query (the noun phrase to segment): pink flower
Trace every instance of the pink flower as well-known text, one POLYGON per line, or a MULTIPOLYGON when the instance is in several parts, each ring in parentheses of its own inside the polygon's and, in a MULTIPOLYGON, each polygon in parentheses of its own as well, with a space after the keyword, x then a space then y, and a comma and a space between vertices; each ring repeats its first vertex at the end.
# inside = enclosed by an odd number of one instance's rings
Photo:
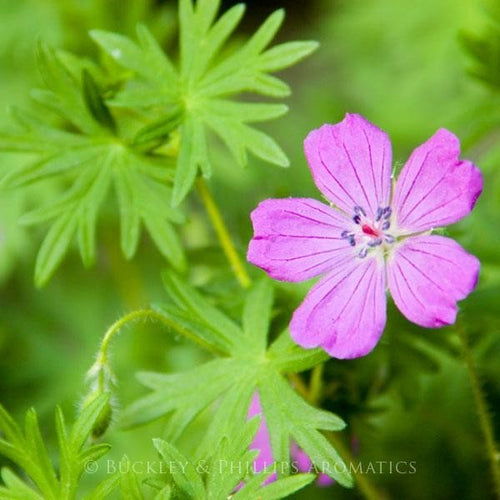
MULTIPOLYGON (((267 467, 271 467, 274 463, 269 434, 267 426, 262 410, 259 397, 258 392, 254 392, 248 413, 248 419, 258 415, 262 416, 259 428, 255 437, 249 449, 261 451, 254 461, 253 467, 255 472, 259 472, 267 467)), ((296 443, 292 443, 291 450, 291 454, 293 470, 300 472, 310 472, 313 468, 312 463, 309 457, 296 443)), ((325 474, 319 474, 317 481, 318 486, 328 486, 334 483, 334 480, 325 474)), ((263 484, 267 484, 276 480, 276 473, 273 473, 263 484)))
POLYGON ((368 354, 379 340, 386 322, 386 289, 389 289, 398 308, 409 320, 421 326, 433 328, 455 323, 457 311, 456 302, 465 298, 476 286, 480 262, 450 238, 431 234, 433 229, 457 222, 471 211, 482 189, 482 176, 472 162, 459 160, 460 148, 458 139, 449 131, 441 129, 414 151, 402 170, 391 196, 391 147, 388 135, 358 115, 348 113, 343 121, 335 125, 325 125, 309 134, 305 141, 305 152, 316 185, 332 205, 305 198, 271 199, 263 201, 251 214, 255 233, 248 250, 248 261, 264 269, 272 278, 288 281, 303 281, 319 275, 325 275, 310 291, 293 316, 290 329, 294 341, 305 348, 321 347, 335 358, 354 358, 368 354))

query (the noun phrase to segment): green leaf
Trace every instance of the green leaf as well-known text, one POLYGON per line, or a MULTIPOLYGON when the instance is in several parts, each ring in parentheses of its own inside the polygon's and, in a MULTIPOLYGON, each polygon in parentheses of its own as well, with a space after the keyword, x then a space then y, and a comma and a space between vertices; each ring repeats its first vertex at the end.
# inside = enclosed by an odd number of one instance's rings
POLYGON ((315 41, 297 41, 295 42, 289 42, 279 45, 273 47, 264 53, 259 59, 259 68, 265 72, 272 72, 280 70, 295 64, 312 53, 319 47, 319 43, 315 41))
POLYGON ((255 486, 260 487, 264 478, 259 474, 254 477, 252 481, 259 482, 257 486, 253 483, 249 483, 242 489, 235 494, 234 500, 254 500, 257 493, 259 500, 276 500, 288 497, 295 492, 301 489, 312 482, 317 477, 313 474, 298 474, 294 476, 279 479, 268 484, 264 487, 256 490, 255 486))
POLYGON ((120 474, 113 474, 97 485, 89 494, 85 496, 85 500, 104 500, 108 498, 116 489, 120 483, 121 478, 120 474))
POLYGON ((116 130, 116 124, 109 110, 102 97, 101 92, 89 71, 83 69, 82 77, 83 96, 88 109, 96 121, 100 123, 114 133, 116 130))
POLYGON ((58 487, 57 479, 42 437, 40 433, 39 424, 35 410, 32 408, 26 413, 25 422, 25 432, 27 449, 29 449, 33 460, 38 464, 39 472, 39 479, 37 481, 43 491, 47 491, 56 492, 58 487), (43 484, 41 480, 43 477, 43 484))
POLYGON ((241 166, 247 165, 247 151, 268 162, 281 166, 289 166, 289 160, 273 138, 245 124, 273 119, 287 112, 286 106, 263 103, 237 102, 226 98, 245 92, 254 92, 273 97, 285 97, 291 92, 287 84, 267 72, 282 69, 294 64, 313 52, 318 45, 314 42, 289 42, 266 50, 284 19, 284 10, 275 11, 248 41, 235 50, 223 52, 224 46, 240 21, 244 11, 244 5, 235 5, 216 20, 216 15, 220 2, 215 0, 198 0, 194 6, 192 0, 180 0, 179 5, 179 26, 180 68, 179 73, 145 28, 138 29, 139 45, 120 35, 93 30, 92 36, 102 49, 124 67, 135 72, 139 77, 126 86, 111 100, 114 105, 164 110, 157 122, 146 126, 136 135, 135 144, 139 151, 149 151, 159 146, 172 130, 180 124, 180 141, 172 201, 173 206, 179 205, 191 190, 200 169, 205 178, 211 176, 211 166, 208 158, 207 129, 212 130, 227 146, 241 166), (182 124, 170 119, 170 108, 183 109, 182 124))
POLYGON ((287 381, 275 374, 270 373, 259 384, 259 394, 261 398, 261 405, 268 425, 274 457, 277 463, 286 462, 290 453, 289 444, 291 439, 295 440, 298 444, 308 455, 315 466, 320 470, 336 480, 344 486, 351 487, 353 483, 349 470, 333 447, 328 441, 317 429, 340 430, 345 426, 344 422, 334 414, 313 408, 300 398, 291 388, 287 381))
POLYGON ((329 359, 329 355, 321 348, 311 349, 304 349, 293 342, 288 327, 279 336, 270 347, 268 352, 269 356, 277 371, 286 373, 293 372, 300 372, 311 368, 329 359))
POLYGON ((181 128, 181 142, 177 164, 172 201, 173 206, 177 206, 182 201, 193 186, 199 164, 199 156, 197 148, 197 144, 194 139, 194 120, 188 117, 181 128))
POLYGON ((125 472, 120 472, 121 479, 120 482, 120 488, 121 498, 124 500, 145 500, 141 490, 138 479, 135 473, 133 472, 129 458, 125 455, 120 462, 119 466, 119 470, 125 472))
POLYGON ((136 251, 140 236, 140 213, 137 209, 135 198, 135 190, 129 175, 124 171, 115 170, 114 175, 114 185, 119 205, 120 217, 120 242, 122 251, 127 259, 132 258, 136 251))
POLYGON ((156 148, 166 142, 172 132, 178 128, 182 121, 183 111, 180 106, 174 106, 169 112, 157 120, 141 128, 136 134, 132 142, 132 146, 137 150, 142 151, 148 151, 156 148))
MULTIPOLYGON (((151 374, 140 374, 139 379, 148 386, 154 382, 160 380, 160 386, 154 386, 154 392, 136 401, 125 410, 122 416, 121 424, 126 427, 134 426, 154 420, 180 408, 190 408, 197 409, 192 418, 215 400, 231 386, 236 367, 240 363, 231 359, 226 360, 217 360, 205 364, 195 369, 173 375, 151 374), (197 387, 199 380, 204 380, 204 388, 202 392, 193 391, 193 387, 197 387)), ((185 421, 185 425, 190 423, 185 421)))
POLYGON ((36 492, 24 482, 12 471, 6 468, 2 468, 1 475, 2 479, 6 486, 6 488, 0 487, 0 499, 17 500, 44 500, 43 496, 36 492))
MULTIPOLYGON (((107 401, 107 396, 103 395, 93 401, 84 408, 72 428, 68 436, 65 425, 64 417, 59 407, 56 411, 56 426, 60 455, 57 474, 51 461, 41 434, 36 414, 33 408, 26 413, 24 434, 0 405, 0 429, 11 442, 0 440, 0 454, 9 458, 23 470, 23 475, 31 479, 22 479, 6 469, 1 472, 6 486, 0 488, 0 498, 25 500, 31 500, 67 498, 75 498, 81 477, 89 461, 97 460, 109 450, 110 446, 105 444, 93 445, 86 445, 89 436, 107 401)), ((113 489, 111 482, 106 479, 105 484, 99 486, 95 491, 95 495, 88 498, 102 498, 113 489)))
POLYGON ((160 454, 166 463, 179 465, 179 467, 173 467, 171 470, 172 477, 178 488, 192 498, 201 499, 205 498, 205 490, 204 485, 195 468, 184 455, 181 454, 175 447, 160 439, 154 439, 153 444, 160 454))
POLYGON ((165 272, 162 275, 164 284, 167 292, 174 301, 180 308, 193 315, 215 333, 224 344, 228 351, 232 348, 236 340, 242 337, 242 333, 241 329, 237 324, 216 308, 209 303, 203 296, 191 287, 186 284, 185 281, 173 273, 165 272))
POLYGON ((151 210, 144 216, 144 223, 157 247, 162 254, 176 269, 181 271, 185 268, 186 264, 183 251, 176 233, 169 222, 157 212, 151 210))
POLYGON ((267 340, 271 317, 273 301, 273 289, 271 283, 266 279, 261 279, 252 289, 247 296, 244 308, 242 321, 244 334, 248 337, 254 339, 259 351, 265 351, 267 344, 267 340))
POLYGON ((71 242, 77 226, 77 220, 72 212, 67 212, 54 223, 44 240, 36 259, 35 276, 35 282, 36 286, 40 287, 46 284, 52 274, 63 258, 71 242))

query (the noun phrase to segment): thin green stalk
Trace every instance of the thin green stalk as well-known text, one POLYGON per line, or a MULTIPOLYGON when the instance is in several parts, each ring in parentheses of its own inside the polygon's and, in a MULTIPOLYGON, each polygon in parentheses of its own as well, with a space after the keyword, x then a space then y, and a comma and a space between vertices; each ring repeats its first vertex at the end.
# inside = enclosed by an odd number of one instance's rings
POLYGON ((226 225, 223 219, 220 211, 206 183, 202 177, 199 177, 196 182, 196 186, 208 215, 219 240, 221 246, 240 285, 244 288, 248 288, 251 284, 251 280, 237 252, 226 225))
POLYGON ((147 319, 156 320, 173 329, 195 343, 211 352, 219 355, 224 354, 217 350, 211 345, 188 330, 183 328, 171 321, 160 313, 150 309, 141 309, 130 313, 124 316, 111 325, 106 332, 99 348, 97 359, 90 372, 97 372, 97 383, 99 393, 105 392, 109 369, 108 354, 110 343, 117 333, 118 334, 122 327, 131 322, 143 319, 147 319))
POLYGON ((147 319, 156 320, 173 329, 195 343, 208 350, 217 354, 222 354, 211 345, 188 330, 183 328, 176 324, 160 313, 151 309, 144 309, 140 310, 134 311, 122 317, 109 327, 103 338, 99 351, 99 359, 107 363, 107 354, 110 342, 123 326, 128 323, 140 319, 147 319))
POLYGON ((479 379, 470 348, 468 344, 466 335, 462 327, 458 327, 457 330, 461 342, 464 358, 467 368, 477 413, 479 417, 479 421, 490 466, 491 474, 496 496, 500 500, 500 455, 495 441, 492 422, 486 401, 479 379))

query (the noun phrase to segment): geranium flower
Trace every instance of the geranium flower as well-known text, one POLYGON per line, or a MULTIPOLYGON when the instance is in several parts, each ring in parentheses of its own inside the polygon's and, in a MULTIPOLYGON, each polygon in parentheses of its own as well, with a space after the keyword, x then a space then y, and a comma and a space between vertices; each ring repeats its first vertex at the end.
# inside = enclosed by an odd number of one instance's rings
MULTIPOLYGON (((250 449, 255 450, 259 450, 259 453, 254 461, 253 468, 254 472, 259 472, 263 470, 267 467, 271 467, 274 463, 269 433, 264 415, 263 414, 258 393, 259 392, 255 392, 252 398, 249 410, 247 415, 249 419, 257 415, 261 415, 261 422, 254 439, 250 445, 250 449)), ((296 443, 292 443, 290 450, 293 470, 299 472, 309 472, 314 469, 309 457, 296 443)), ((328 486, 336 482, 326 474, 320 473, 317 480, 318 486, 328 486)), ((264 484, 267 484, 276 480, 276 473, 273 474, 267 478, 264 484)))
POLYGON ((476 166, 467 160, 459 161, 460 147, 458 139, 449 131, 441 129, 413 152, 402 170, 391 196, 391 147, 388 135, 359 115, 347 114, 343 121, 335 125, 327 124, 309 134, 305 141, 305 152, 316 186, 332 205, 305 198, 269 199, 262 202, 251 214, 255 234, 249 245, 247 260, 263 269, 273 278, 286 281, 303 281, 319 275, 325 275, 310 291, 293 316, 290 329, 294 341, 305 348, 321 347, 335 358, 354 358, 368 354, 379 340, 386 322, 386 291, 388 287, 399 310, 411 321, 421 326, 433 328, 455 323, 457 311, 456 302, 465 298, 476 286, 480 262, 450 238, 431 234, 433 229, 457 222, 471 211, 482 189, 482 177, 476 166))

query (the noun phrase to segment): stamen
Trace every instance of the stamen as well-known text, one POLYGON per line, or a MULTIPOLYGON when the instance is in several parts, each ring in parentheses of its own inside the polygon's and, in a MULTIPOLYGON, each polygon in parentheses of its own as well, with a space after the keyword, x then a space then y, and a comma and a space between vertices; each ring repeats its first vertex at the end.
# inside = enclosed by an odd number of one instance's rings
POLYGON ((350 237, 353 234, 346 230, 343 230, 341 234, 341 238, 345 239, 350 237))
POLYGON ((358 256, 361 258, 363 258, 367 256, 368 250, 366 247, 364 247, 359 251, 358 256))
POLYGON ((354 209, 354 213, 358 215, 362 215, 362 216, 366 217, 366 213, 363 208, 359 206, 355 206, 354 209))
POLYGON ((382 239, 380 238, 376 238, 378 239, 374 239, 368 242, 367 245, 371 247, 375 247, 381 245, 382 243, 382 239))
POLYGON ((354 235, 350 235, 349 240, 350 245, 354 247, 356 244, 355 240, 354 235))
POLYGON ((383 215, 384 219, 389 219, 392 213, 392 208, 388 206, 383 209, 383 215))
POLYGON ((387 220, 383 222, 382 227, 381 225, 382 230, 386 230, 390 228, 390 221, 387 220))
POLYGON ((386 234, 385 237, 385 241, 388 243, 394 243, 395 241, 395 237, 389 234, 386 234))
POLYGON ((357 224, 359 224, 361 220, 361 219, 360 215, 356 215, 353 217, 353 221, 357 224))
POLYGON ((380 207, 378 207, 377 210, 376 217, 376 221, 379 221, 381 219, 385 209, 383 209, 380 207))

